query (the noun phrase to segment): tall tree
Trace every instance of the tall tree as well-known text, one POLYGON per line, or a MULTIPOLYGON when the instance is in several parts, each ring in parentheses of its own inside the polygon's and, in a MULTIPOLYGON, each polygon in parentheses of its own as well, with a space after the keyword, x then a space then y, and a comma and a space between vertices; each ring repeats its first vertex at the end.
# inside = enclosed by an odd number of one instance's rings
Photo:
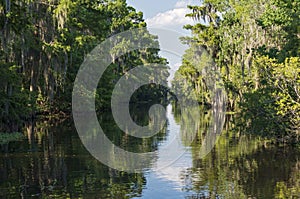
MULTIPOLYGON (((259 116, 262 116, 264 122, 268 121, 268 125, 261 125, 261 131, 266 132, 276 131, 279 137, 291 137, 289 133, 285 134, 279 132, 293 132, 292 135, 299 136, 299 116, 295 113, 299 112, 299 83, 298 79, 299 73, 299 0, 271 1, 260 0, 242 1, 235 1, 205 0, 201 6, 189 6, 192 12, 186 16, 191 17, 201 22, 193 26, 186 24, 186 28, 192 30, 192 37, 183 40, 192 46, 187 52, 183 59, 183 63, 178 72, 182 75, 190 78, 191 85, 201 81, 204 88, 206 83, 201 80, 202 69, 190 62, 189 56, 194 49, 201 47, 207 50, 209 54, 217 65, 223 79, 228 95, 228 107, 232 110, 243 113, 248 113, 252 121, 259 116)), ((202 89, 199 95, 205 96, 207 91, 202 89)))

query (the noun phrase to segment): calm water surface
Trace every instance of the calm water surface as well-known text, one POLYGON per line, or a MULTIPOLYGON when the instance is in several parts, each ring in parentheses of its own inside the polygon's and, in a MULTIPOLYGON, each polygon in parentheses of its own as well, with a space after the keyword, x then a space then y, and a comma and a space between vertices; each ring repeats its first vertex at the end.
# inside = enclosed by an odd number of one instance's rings
MULTIPOLYGON (((261 138, 249 135, 236 126, 234 117, 220 117, 216 120, 212 112, 202 113, 202 121, 197 121, 193 127, 189 126, 187 121, 193 120, 193 112, 183 113, 169 105, 167 114, 168 122, 161 132, 149 139, 135 139, 121 132, 114 122, 111 114, 105 113, 99 114, 99 120, 108 137, 117 145, 127 150, 142 152, 149 151, 156 151, 156 157, 152 164, 142 173, 134 174, 113 170, 102 164, 92 157, 81 143, 73 124, 72 120, 66 120, 62 122, 36 122, 34 126, 30 125, 25 130, 26 140, 19 142, 15 142, 0 146, 0 198, 153 198, 264 198, 300 198, 300 149, 286 146, 282 147, 273 146, 261 138), (205 158, 201 158, 201 151, 207 137, 210 133, 214 123, 223 124, 221 120, 224 120, 224 127, 220 136, 216 136, 217 143, 212 150, 205 158), (176 143, 176 151, 179 157, 175 158, 163 152, 165 147, 174 142, 176 143), (170 161, 174 161, 168 166, 161 169, 160 165, 164 165, 170 161), (191 145, 187 145, 194 135, 195 138, 191 145)), ((139 125, 147 124, 147 111, 139 107, 132 109, 132 117, 139 125)))

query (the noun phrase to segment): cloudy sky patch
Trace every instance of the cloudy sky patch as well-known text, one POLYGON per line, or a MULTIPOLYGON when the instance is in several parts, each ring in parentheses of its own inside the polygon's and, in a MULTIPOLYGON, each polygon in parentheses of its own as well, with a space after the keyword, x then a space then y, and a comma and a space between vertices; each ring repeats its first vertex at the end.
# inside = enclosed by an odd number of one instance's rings
POLYGON ((193 24, 194 21, 191 19, 184 16, 189 13, 190 13, 190 10, 186 8, 177 8, 161 13, 159 13, 155 16, 149 19, 146 19, 146 21, 149 26, 168 27, 178 27, 178 25, 181 29, 183 25, 188 24, 193 24))
POLYGON ((173 8, 166 11, 157 13, 156 15, 150 18, 146 19, 147 24, 150 26, 160 27, 171 28, 182 29, 183 26, 187 24, 193 24, 195 23, 193 19, 184 16, 187 14, 191 12, 191 10, 187 8, 188 5, 192 5, 194 4, 192 0, 188 1, 180 0, 173 4, 173 8))

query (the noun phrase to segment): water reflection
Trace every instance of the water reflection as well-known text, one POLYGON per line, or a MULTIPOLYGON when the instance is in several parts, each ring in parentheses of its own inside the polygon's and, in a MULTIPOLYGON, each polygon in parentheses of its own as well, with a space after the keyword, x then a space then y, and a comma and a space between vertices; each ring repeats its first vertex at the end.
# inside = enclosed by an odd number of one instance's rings
POLYGON ((77 135, 75 130, 70 121, 66 121, 58 125, 46 123, 37 123, 34 136, 34 144, 30 139, 20 143, 10 143, 8 147, 1 146, 0 163, 0 198, 11 198, 44 197, 77 198, 82 196, 96 198, 129 198, 140 195, 145 182, 145 177, 141 174, 129 174, 113 170, 103 165, 93 158, 85 149, 77 135))
MULTIPOLYGON (((225 118, 216 116, 213 111, 203 111, 200 121, 196 121, 194 126, 187 125, 193 118, 193 110, 187 111, 180 111, 179 107, 168 106, 167 124, 160 133, 150 139, 136 139, 118 130, 110 114, 101 114, 100 121, 105 131, 109 139, 115 144, 127 150, 140 151, 156 151, 154 162, 141 174, 130 174, 111 169, 99 162, 90 155, 82 144, 70 119, 60 123, 54 122, 36 122, 34 128, 30 125, 25 129, 29 139, 22 142, 15 142, 0 146, 0 198, 26 198, 30 197, 41 198, 49 197, 60 198, 76 198, 80 197, 91 198, 300 198, 300 149, 286 146, 273 146, 261 138, 249 135, 235 127, 235 117, 226 117, 225 127, 222 134, 216 135, 217 143, 211 152, 203 159, 201 155, 202 148, 206 144, 205 139, 215 127, 211 126, 212 121, 222 123, 225 118), (181 154, 180 158, 165 168, 167 162, 174 157, 172 152, 163 150, 169 144, 174 144, 177 152, 181 154), (191 146, 186 144, 195 136, 191 146), (220 118, 215 121, 211 118, 220 118), (196 135, 191 135, 192 131, 196 135)), ((134 120, 141 124, 146 124, 148 120, 146 112, 140 107, 136 107, 131 113, 134 120)))

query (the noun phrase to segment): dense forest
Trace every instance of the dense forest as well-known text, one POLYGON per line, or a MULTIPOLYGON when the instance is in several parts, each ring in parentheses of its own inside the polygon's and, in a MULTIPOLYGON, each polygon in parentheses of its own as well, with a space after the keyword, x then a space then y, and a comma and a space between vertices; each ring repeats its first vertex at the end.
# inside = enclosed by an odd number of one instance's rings
MULTIPOLYGON (((181 39, 190 47, 182 59, 182 65, 175 76, 174 85, 178 89, 184 89, 190 86, 195 87, 199 104, 210 104, 211 100, 205 79, 205 72, 202 65, 195 65, 189 60, 202 48, 208 52, 207 56, 213 59, 224 83, 228 98, 228 111, 239 114, 240 122, 249 131, 286 140, 299 141, 300 111, 300 65, 299 26, 300 4, 299 0, 244 1, 218 0, 207 0, 197 5, 190 5, 191 13, 186 16, 199 22, 195 25, 186 25, 185 28, 192 31, 192 36, 181 39)), ((100 0, 94 1, 74 0, 50 1, 46 0, 32 1, 25 0, 13 1, 7 0, 0 3, 0 25, 1 29, 0 54, 0 108, 1 132, 15 132, 20 130, 25 122, 38 115, 51 116, 58 113, 71 114, 71 95, 75 78, 78 70, 85 57, 95 46, 110 36, 133 28, 146 27, 142 13, 127 5, 126 0, 100 0)), ((167 68, 167 60, 159 56, 159 49, 146 49, 142 51, 131 52, 114 60, 99 83, 96 102, 98 110, 109 107, 110 96, 115 82, 127 71, 135 66, 147 63, 157 63, 164 64, 167 68)), ((152 85, 135 94, 140 100, 156 99, 165 96, 167 89, 155 89, 152 85)), ((149 34, 149 38, 158 43, 157 37, 149 34)), ((120 48, 124 45, 120 42, 120 48)))
POLYGON ((175 76, 175 86, 185 89, 188 85, 194 87, 199 101, 206 104, 211 102, 211 97, 205 77, 207 71, 203 65, 195 65, 192 60, 202 48, 209 53, 206 57, 201 56, 201 60, 212 58, 219 72, 228 96, 228 110, 237 114, 241 124, 250 132, 277 138, 282 141, 299 142, 300 128, 300 12, 300 0, 294 0, 244 0, 240 1, 222 0, 205 0, 202 4, 189 6, 191 13, 186 16, 198 21, 197 25, 186 25, 185 28, 192 31, 192 37, 182 38, 182 41, 189 45, 180 68, 175 76))
MULTIPOLYGON (((127 5, 126 0, 98 0, 94 1, 82 0, 46 0, 32 1, 25 0, 15 1, 8 0, 0 2, 0 24, 1 30, 0 53, 0 132, 18 132, 25 122, 38 115, 51 116, 71 113, 71 97, 74 81, 79 68, 87 54, 97 45, 112 35, 134 28, 146 27, 142 13, 127 5)), ((99 82, 96 104, 98 109, 108 108, 111 93, 115 82, 127 71, 135 66, 150 63, 158 63, 166 66, 167 61, 158 55, 158 49, 144 49, 139 51, 131 52, 115 59, 99 82)), ((136 98, 143 99, 150 96, 146 93, 152 92, 152 98, 160 98, 166 91, 160 88, 161 92, 152 85, 136 93, 136 98), (154 89, 156 93, 153 97, 154 89)), ((111 56, 125 45, 120 41, 117 47, 111 51, 111 56)), ((157 43, 157 37, 147 34, 150 40, 157 43)))

